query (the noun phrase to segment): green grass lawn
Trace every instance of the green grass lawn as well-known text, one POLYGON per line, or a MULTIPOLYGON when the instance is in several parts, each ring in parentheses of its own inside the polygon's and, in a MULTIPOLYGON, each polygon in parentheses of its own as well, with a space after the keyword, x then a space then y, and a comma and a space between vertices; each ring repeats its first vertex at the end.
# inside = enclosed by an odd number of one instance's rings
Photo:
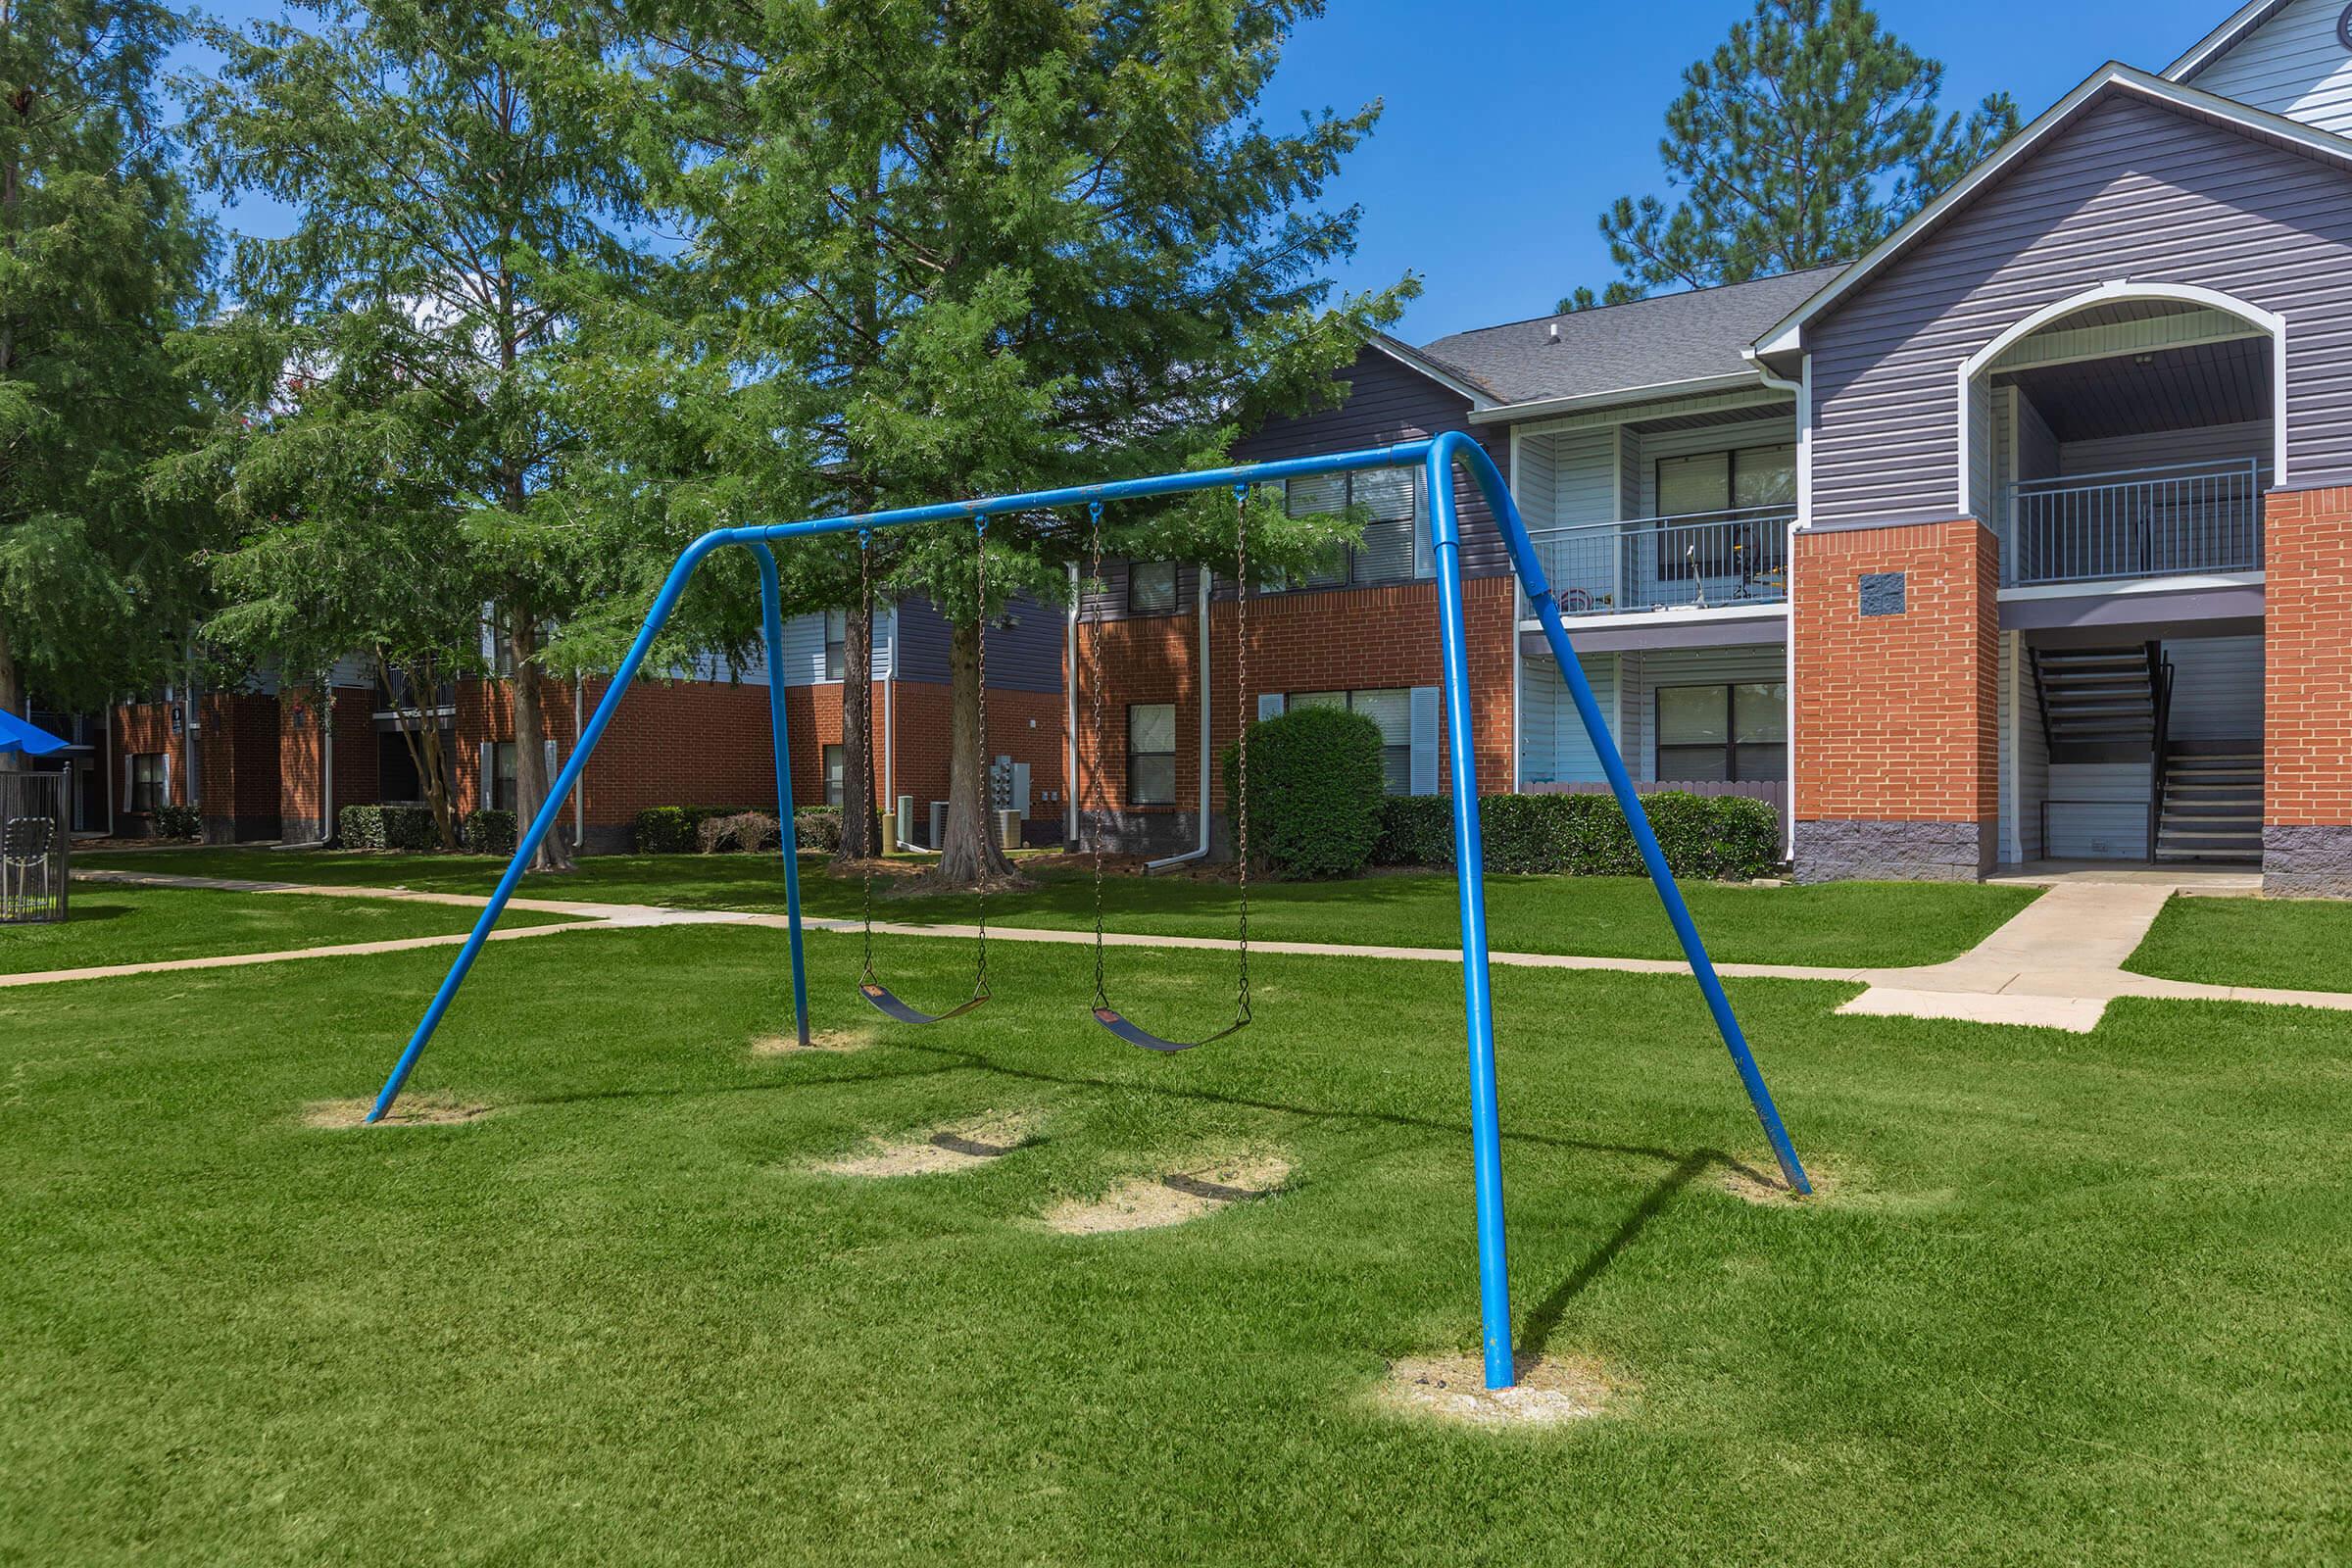
POLYGON ((2288 901, 2175 897, 2169 902, 2146 940, 2126 966, 2146 975, 2209 984, 2339 992, 2352 991, 2352 904, 2307 900, 2288 901))
MULTIPOLYGON (((1685 891, 1714 957, 1721 961, 1865 967, 1936 963, 1968 950, 2036 897, 2034 890, 1947 884, 1842 884, 1796 889, 1690 883, 1685 891)), ((1498 950, 1612 957, 1676 958, 1681 954, 1651 887, 1642 879, 1488 877, 1491 940, 1498 950)), ((1252 934, 1266 940, 1450 948, 1459 941, 1456 883, 1449 875, 1380 875, 1343 883, 1261 884, 1251 891, 1252 934)), ((218 849, 113 853, 87 858, 86 864, 154 871, 487 894, 505 862, 479 858, 218 849)), ((772 858, 747 857, 586 857, 573 876, 526 883, 526 890, 549 896, 707 908, 782 909, 782 873, 772 858)), ((1152 935, 1228 936, 1235 927, 1238 894, 1228 882, 1176 876, 1140 878, 1111 878, 1104 902, 1114 929, 1152 935)), ((990 919, 1009 925, 1071 928, 1092 924, 1093 892, 1086 865, 1053 857, 1022 861, 1037 890, 990 900, 990 919)), ((804 876, 805 907, 810 914, 855 917, 861 902, 858 879, 833 877, 812 858, 804 876)), ((914 922, 969 922, 976 910, 969 897, 877 897, 877 917, 914 922)))
MULTIPOLYGON (((371 1092, 443 968, 440 953, 173 975, 0 995, 0 1560, 37 1562, 1494 1563, 2328 1562, 2352 1552, 2352 1203, 2336 1157, 2352 1084, 2352 1019, 2285 1009, 2120 1002, 2092 1036, 1832 1014, 1847 988, 1764 982, 1733 987, 1797 1143, 1838 1190, 1813 1208, 1754 1207, 1722 1190, 1726 1160, 1765 1163, 1761 1138, 1687 981, 1507 970, 1496 975, 1516 1324, 1523 1348, 1598 1358, 1636 1391, 1612 1415, 1549 1434, 1473 1432, 1401 1420, 1369 1402, 1390 1359, 1478 1344, 1458 982, 1430 965, 1268 956, 1255 966, 1259 1023, 1229 1044, 1171 1059, 1126 1050, 1086 1019, 1087 952, 1007 944, 993 955, 998 1002, 956 1026, 882 1032, 858 1054, 757 1057, 746 1042, 778 1025, 786 973, 775 932, 715 928, 564 934, 490 951, 415 1084, 503 1108, 468 1126, 322 1133, 302 1124, 305 1103, 371 1092), (1281 1196, 1164 1231, 1072 1239, 1034 1223, 1047 1205, 1240 1146, 1280 1150, 1295 1167, 1281 1196), (869 1137, 1007 1110, 1036 1115, 1036 1142, 972 1172, 874 1181, 808 1171, 869 1137)), ((1123 964, 1113 992, 1155 1028, 1215 1023, 1229 1004, 1230 965, 1173 952, 1123 964)), ((970 954, 952 942, 893 941, 884 966, 917 1002, 960 996, 970 954)), ((860 1027, 854 938, 812 937, 819 1025, 860 1027)))
MULTIPOLYGON (((65 923, 0 927, 0 972, 9 974, 376 942, 466 932, 475 913, 466 907, 297 894, 256 894, 78 882, 72 890, 65 923)), ((508 919, 522 925, 550 924, 564 917, 516 912, 508 919)))

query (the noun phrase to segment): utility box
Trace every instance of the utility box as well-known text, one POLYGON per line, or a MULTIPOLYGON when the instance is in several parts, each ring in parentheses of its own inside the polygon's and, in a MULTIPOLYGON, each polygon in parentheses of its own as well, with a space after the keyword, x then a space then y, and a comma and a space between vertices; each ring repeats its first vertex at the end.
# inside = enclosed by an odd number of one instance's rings
POLYGON ((950 803, 946 801, 932 801, 930 805, 928 847, 935 851, 944 850, 950 803))
POLYGON ((915 798, 911 795, 902 795, 898 796, 895 816, 897 837, 892 840, 888 848, 895 851, 900 844, 911 843, 916 820, 915 811, 915 798))
POLYGON ((1023 812, 1012 809, 1000 809, 994 813, 996 823, 998 848, 1009 852, 1023 848, 1023 812))

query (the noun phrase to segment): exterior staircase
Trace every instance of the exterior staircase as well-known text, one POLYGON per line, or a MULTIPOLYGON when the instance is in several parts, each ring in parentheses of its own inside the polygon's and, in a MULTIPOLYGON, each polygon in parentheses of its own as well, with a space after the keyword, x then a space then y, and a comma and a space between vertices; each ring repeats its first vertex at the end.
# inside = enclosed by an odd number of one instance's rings
POLYGON ((2249 742, 2220 753, 2171 753, 2165 760, 2155 858, 2161 861, 2233 860, 2259 861, 2263 855, 2264 785, 2261 745, 2249 742))
POLYGON ((2157 742, 2165 671, 2159 648, 2151 644, 2129 647, 2034 650, 2034 663, 2047 742, 2054 760, 2118 760, 2134 753, 2143 758, 2157 742))

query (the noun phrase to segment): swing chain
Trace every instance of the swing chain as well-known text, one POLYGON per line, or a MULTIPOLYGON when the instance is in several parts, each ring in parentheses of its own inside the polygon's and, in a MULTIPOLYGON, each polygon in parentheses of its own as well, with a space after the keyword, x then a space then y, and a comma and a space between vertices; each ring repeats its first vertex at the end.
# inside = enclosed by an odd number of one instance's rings
MULTIPOLYGON (((1102 541, 1102 505, 1099 502, 1089 504, 1091 526, 1091 560, 1089 579, 1082 591, 1098 593, 1089 659, 1092 725, 1090 733, 1095 751, 1093 771, 1099 797, 1101 793, 1103 739, 1102 613, 1101 596, 1102 541)), ((1102 835, 1099 829, 1091 834, 1095 936, 1093 1006, 1099 1011, 1108 1009, 1105 973, 1105 939, 1104 885, 1102 835)), ((1085 830, 1082 795, 1080 831, 1085 830)))
POLYGON ((1239 980, 1237 1028, 1251 1021, 1249 958, 1250 818, 1249 802, 1249 736, 1250 721, 1249 606, 1250 594, 1247 534, 1249 488, 1245 482, 1235 485, 1237 505, 1237 705, 1238 709, 1237 772, 1239 800, 1233 803, 1239 864, 1239 980))
POLYGON ((989 754, 987 653, 987 591, 986 547, 987 514, 980 514, 975 516, 977 614, 976 660, 978 739, 981 764, 979 783, 982 811, 982 838, 981 872, 977 887, 977 943, 974 999, 991 996, 988 977, 987 866, 992 844, 989 830, 994 814, 993 763, 989 754))
MULTIPOLYGON (((861 984, 877 980, 873 965, 872 897, 874 874, 871 835, 873 821, 870 805, 867 813, 868 841, 858 847, 868 853, 862 855, 861 908, 863 947, 861 984)), ((861 591, 861 613, 870 628, 872 610, 870 530, 859 529, 858 539, 861 591)), ((869 797, 873 781, 872 717, 869 705, 862 743, 864 781, 869 797)))

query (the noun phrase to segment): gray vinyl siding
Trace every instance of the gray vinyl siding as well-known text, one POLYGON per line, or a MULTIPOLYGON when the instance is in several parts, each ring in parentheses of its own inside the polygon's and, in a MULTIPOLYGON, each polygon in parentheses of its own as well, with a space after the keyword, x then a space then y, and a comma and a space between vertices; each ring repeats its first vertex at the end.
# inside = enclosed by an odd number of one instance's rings
MULTIPOLYGON (((986 657, 989 684, 992 689, 1056 693, 1061 690, 1065 624, 1060 612, 1022 595, 1006 606, 1007 626, 991 625, 987 630, 986 657)), ((928 600, 910 599, 899 606, 899 679, 946 685, 952 681, 951 629, 945 618, 928 600)))
POLYGON ((2264 731, 2265 656, 2263 639, 2258 636, 2167 641, 2163 652, 2175 668, 2175 687, 2170 732, 2175 741, 2248 741, 2258 751, 2264 731))
POLYGON ((1560 525, 1569 520, 1561 515, 1558 494, 1557 441, 1546 437, 1533 437, 1517 443, 1513 470, 1513 496, 1526 525, 1533 531, 1560 525))
MULTIPOLYGON (((1521 787, 1548 784, 1602 782, 1606 777, 1556 662, 1550 657, 1523 660, 1519 699, 1521 707, 1521 787)), ((1598 655, 1586 657, 1580 662, 1605 715, 1616 712, 1620 656, 1598 655)))
POLYGON ((2132 436, 2064 443, 2058 446, 2058 475, 2082 475, 2209 462, 2256 460, 2267 471, 2273 450, 2272 426, 2266 420, 2132 436))
POLYGON ((1661 688, 1720 684, 1777 684, 1787 681, 1787 647, 1774 644, 1736 648, 1654 651, 1622 655, 1619 674, 1621 746, 1640 781, 1678 782, 1659 779, 1654 715, 1656 694, 1661 688))
POLYGON ((1647 435, 1626 432, 1634 488, 1629 490, 1628 516, 1638 519, 1659 516, 1661 508, 1657 486, 1657 465, 1661 459, 1756 447, 1792 445, 1798 440, 1793 413, 1780 413, 1749 422, 1647 435))
POLYGON ((2061 859, 2146 859, 2148 853, 2147 837, 2151 783, 2151 762, 2143 760, 2126 762, 2078 764, 2054 763, 2049 767, 2049 856, 2061 859))
POLYGON ((2190 79, 2198 88, 2341 134, 2352 134, 2352 56, 2347 55, 2337 31, 2344 0, 2294 0, 2253 33, 2190 79))
MULTIPOLYGON (((1470 400, 1368 346, 1345 374, 1350 392, 1338 407, 1300 416, 1274 419, 1236 445, 1236 462, 1256 463, 1329 454, 1425 438, 1449 430, 1470 430, 1509 482, 1508 435, 1498 427, 1469 427, 1470 400)), ((1463 568, 1470 577, 1508 574, 1508 561, 1482 492, 1469 477, 1456 474, 1455 494, 1463 534, 1463 568)))
POLYGON ((1817 526, 1945 520, 1957 510, 1957 369, 2000 333, 2036 310, 2116 279, 2210 286, 2289 318, 2290 483, 2300 487, 2352 482, 2352 176, 2317 160, 2135 98, 2108 97, 1840 307, 1807 328, 1815 390, 1814 491, 1817 526))
POLYGON ((2020 633, 2006 633, 2001 640, 1998 704, 2000 799, 1999 855, 2003 863, 2019 863, 2044 858, 2041 803, 2050 796, 2050 761, 2039 698, 2020 633))

